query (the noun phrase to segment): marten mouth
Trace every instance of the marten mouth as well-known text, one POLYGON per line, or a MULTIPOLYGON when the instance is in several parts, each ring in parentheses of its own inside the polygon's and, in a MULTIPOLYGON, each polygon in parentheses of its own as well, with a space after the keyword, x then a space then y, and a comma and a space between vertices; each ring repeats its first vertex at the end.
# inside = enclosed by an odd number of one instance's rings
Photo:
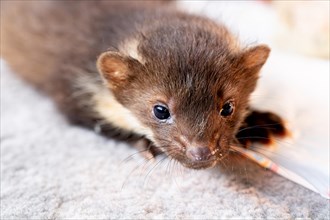
POLYGON ((222 155, 221 157, 217 155, 218 156, 213 157, 208 160, 200 161, 192 161, 182 155, 172 155, 172 157, 180 162, 183 166, 187 168, 199 170, 200 169, 204 169, 211 168, 217 165, 219 161, 221 161, 227 154, 222 153, 221 155, 222 155))
POLYGON ((202 169, 211 168, 215 166, 217 164, 218 160, 209 160, 209 161, 193 162, 186 162, 182 163, 183 165, 184 166, 188 168, 195 169, 202 169))
POLYGON ((176 160, 182 165, 187 168, 194 169, 199 170, 197 169, 202 169, 211 168, 217 165, 219 161, 220 161, 229 153, 229 149, 223 147, 221 148, 217 148, 209 153, 211 154, 211 155, 207 157, 197 157, 193 155, 188 155, 186 147, 182 147, 182 145, 176 144, 175 144, 170 147, 166 147, 162 148, 162 152, 166 154, 167 156, 176 160))

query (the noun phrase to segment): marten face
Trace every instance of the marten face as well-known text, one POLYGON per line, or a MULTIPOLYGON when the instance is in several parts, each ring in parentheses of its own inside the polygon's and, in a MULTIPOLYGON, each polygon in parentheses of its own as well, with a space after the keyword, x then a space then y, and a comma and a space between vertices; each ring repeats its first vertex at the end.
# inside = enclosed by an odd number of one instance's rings
POLYGON ((266 46, 259 46, 245 50, 233 49, 221 34, 225 35, 221 29, 220 34, 216 31, 196 34, 196 29, 191 34, 185 33, 193 30, 183 29, 179 35, 168 34, 165 37, 160 29, 151 34, 146 34, 139 42, 137 49, 139 54, 139 58, 133 58, 120 53, 106 52, 99 58, 98 66, 111 91, 119 102, 132 113, 141 124, 141 130, 146 131, 145 136, 152 141, 154 145, 171 157, 179 161, 185 166, 190 168, 199 169, 213 166, 227 154, 230 146, 234 140, 236 132, 244 118, 248 103, 249 96, 254 89, 258 78, 258 73, 268 56, 270 49, 266 46))

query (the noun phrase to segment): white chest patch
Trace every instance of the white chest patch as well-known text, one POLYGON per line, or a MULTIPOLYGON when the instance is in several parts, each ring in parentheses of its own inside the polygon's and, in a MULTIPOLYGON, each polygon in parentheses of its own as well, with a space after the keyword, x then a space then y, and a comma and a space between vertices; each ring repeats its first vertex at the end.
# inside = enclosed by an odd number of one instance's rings
POLYGON ((95 110, 109 123, 119 128, 123 129, 139 134, 144 135, 148 138, 152 140, 153 138, 152 131, 148 128, 141 124, 141 123, 133 114, 130 110, 126 108, 118 102, 111 92, 105 89, 94 95, 95 110))

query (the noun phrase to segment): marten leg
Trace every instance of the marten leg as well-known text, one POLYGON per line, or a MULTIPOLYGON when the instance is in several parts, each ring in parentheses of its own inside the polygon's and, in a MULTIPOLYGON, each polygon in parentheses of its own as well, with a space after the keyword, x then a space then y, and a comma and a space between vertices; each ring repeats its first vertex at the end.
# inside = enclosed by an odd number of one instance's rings
POLYGON ((102 123, 102 120, 101 120, 95 124, 94 129, 96 132, 106 137, 107 137, 121 141, 123 141, 129 144, 137 149, 139 154, 144 157, 144 158, 149 160, 152 159, 158 155, 162 153, 156 146, 154 146, 152 142, 143 136, 127 131, 119 129, 107 123, 102 123))
POLYGON ((275 136, 282 137, 287 136, 287 130, 285 127, 283 119, 277 115, 271 112, 251 111, 247 116, 244 122, 236 135, 237 140, 242 146, 247 147, 253 142, 256 142, 264 144, 271 144, 275 137, 275 136))
POLYGON ((135 140, 127 141, 138 150, 141 156, 142 156, 148 160, 150 160, 154 158, 158 155, 162 154, 162 152, 160 149, 153 145, 153 143, 149 140, 145 138, 142 138, 138 140, 135 140))

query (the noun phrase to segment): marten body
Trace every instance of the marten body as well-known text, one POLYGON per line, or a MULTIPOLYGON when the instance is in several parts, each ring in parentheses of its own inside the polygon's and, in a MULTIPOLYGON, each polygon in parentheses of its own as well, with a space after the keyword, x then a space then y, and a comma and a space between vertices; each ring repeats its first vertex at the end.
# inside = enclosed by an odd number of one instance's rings
MULTIPOLYGON (((236 140, 235 135, 246 117, 249 97, 256 85, 259 71, 266 60, 270 51, 268 47, 263 45, 243 49, 225 27, 202 17, 186 14, 178 11, 169 3, 157 2, 67 1, 15 2, 1 3, 1 55, 17 73, 53 98, 60 109, 71 122, 93 128, 107 135, 125 139, 132 138, 136 139, 143 138, 157 149, 178 160, 185 166, 198 169, 213 166, 227 154, 230 146, 236 140)), ((274 119, 275 123, 281 121, 278 117, 274 119)), ((278 131, 282 132, 284 128, 280 127, 278 131)), ((261 124, 270 120, 266 119, 261 124)))

